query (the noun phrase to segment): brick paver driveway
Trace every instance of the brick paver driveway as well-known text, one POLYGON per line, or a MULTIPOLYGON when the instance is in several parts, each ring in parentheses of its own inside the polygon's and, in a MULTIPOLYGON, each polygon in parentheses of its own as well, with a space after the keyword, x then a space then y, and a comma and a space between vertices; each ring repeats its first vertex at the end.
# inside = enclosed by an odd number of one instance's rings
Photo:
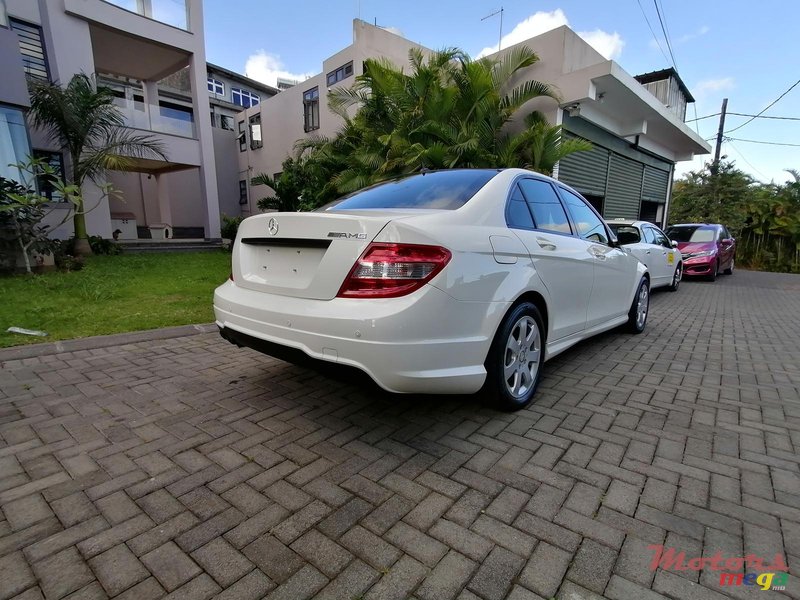
MULTIPOLYGON (((651 544, 664 544, 696 557, 784 554, 793 570, 800 560, 800 277, 741 272, 713 283, 686 282, 678 294, 655 293, 649 327, 642 337, 610 332, 550 362, 534 406, 514 414, 497 413, 468 398, 397 398, 350 379, 332 378, 230 346, 213 333, 5 361, 0 377, 0 598, 146 598, 173 597, 384 599, 613 598, 617 599, 759 597, 781 596, 752 587, 720 587, 717 571, 650 571, 651 544)), ((783 594, 800 598, 800 581, 791 576, 783 594)))

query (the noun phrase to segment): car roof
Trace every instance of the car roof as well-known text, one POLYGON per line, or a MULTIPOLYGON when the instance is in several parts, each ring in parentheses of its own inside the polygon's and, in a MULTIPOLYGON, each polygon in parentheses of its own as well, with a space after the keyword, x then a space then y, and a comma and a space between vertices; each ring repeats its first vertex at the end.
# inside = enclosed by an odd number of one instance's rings
POLYGON ((616 225, 633 226, 640 227, 643 225, 649 225, 658 227, 652 223, 645 221, 640 220, 622 219, 606 219, 606 223, 611 226, 616 225))
POLYGON ((681 223, 679 224, 674 224, 668 226, 670 227, 722 227, 722 224, 710 223, 681 223))

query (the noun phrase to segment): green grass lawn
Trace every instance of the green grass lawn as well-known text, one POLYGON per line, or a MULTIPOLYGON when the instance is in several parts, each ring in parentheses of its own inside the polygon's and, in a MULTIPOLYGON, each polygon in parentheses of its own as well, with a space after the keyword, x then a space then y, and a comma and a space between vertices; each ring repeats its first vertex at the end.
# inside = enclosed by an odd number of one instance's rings
POLYGON ((64 273, 58 272, 29 276, 0 277, 0 347, 36 343, 213 321, 212 291, 229 276, 231 256, 226 251, 213 252, 183 252, 90 257, 81 271, 64 273), (5 332, 11 326, 47 331, 48 337, 35 337, 5 332))

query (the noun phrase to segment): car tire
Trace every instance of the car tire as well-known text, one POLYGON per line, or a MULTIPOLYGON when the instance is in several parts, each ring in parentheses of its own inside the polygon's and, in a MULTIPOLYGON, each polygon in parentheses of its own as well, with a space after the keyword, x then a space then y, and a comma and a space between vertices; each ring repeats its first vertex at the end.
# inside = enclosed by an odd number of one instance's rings
POLYGON ((645 330, 647 318, 649 312, 650 292, 649 283, 647 279, 643 277, 638 287, 628 314, 628 319, 627 328, 630 333, 639 334, 645 330))
POLYGON ((726 270, 725 268, 724 274, 728 275, 732 275, 734 271, 734 266, 735 259, 731 257, 731 261, 729 266, 726 270))
POLYGON ((495 408, 505 411, 514 411, 524 407, 530 403, 537 389, 544 360, 545 336, 542 317, 538 308, 530 302, 522 302, 511 310, 505 318, 496 333, 486 360, 487 377, 483 390, 484 397, 495 408))
POLYGON ((672 292, 676 292, 678 290, 680 283, 682 279, 682 274, 683 270, 682 263, 679 262, 674 272, 672 282, 668 289, 672 292))
POLYGON ((712 273, 710 273, 707 277, 710 282, 715 282, 717 277, 719 274, 719 260, 717 260, 713 269, 712 273))

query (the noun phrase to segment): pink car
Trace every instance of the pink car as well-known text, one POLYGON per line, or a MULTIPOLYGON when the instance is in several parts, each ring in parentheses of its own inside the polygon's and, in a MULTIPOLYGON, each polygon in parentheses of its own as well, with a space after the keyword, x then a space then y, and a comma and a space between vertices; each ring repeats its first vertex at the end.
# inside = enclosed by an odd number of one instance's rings
POLYGON ((684 276, 704 276, 713 282, 721 271, 729 275, 733 273, 735 258, 735 239, 731 236, 726 227, 720 224, 679 224, 668 227, 665 232, 670 239, 675 242, 682 255, 684 267, 684 276))

